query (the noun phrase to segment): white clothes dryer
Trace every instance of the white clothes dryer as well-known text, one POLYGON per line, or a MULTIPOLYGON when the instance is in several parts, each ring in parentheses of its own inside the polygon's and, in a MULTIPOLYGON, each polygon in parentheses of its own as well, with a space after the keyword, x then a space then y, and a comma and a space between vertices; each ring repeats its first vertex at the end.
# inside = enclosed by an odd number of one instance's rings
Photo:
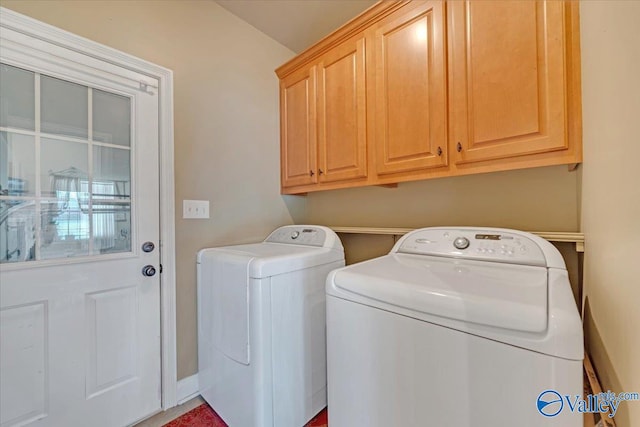
POLYGON ((296 225, 278 228, 261 243, 202 249, 197 256, 199 388, 202 396, 228 425, 235 427, 302 426, 326 406, 326 325, 324 285, 329 271, 344 266, 344 250, 338 237, 329 227, 296 225))
POLYGON ((573 427, 582 426, 582 415, 571 412, 566 402, 543 401, 553 395, 540 395, 547 390, 556 390, 558 395, 582 396, 583 335, 581 322, 562 257, 554 246, 538 236, 516 230, 455 227, 418 229, 402 237, 388 255, 336 270, 327 279, 328 410, 330 427, 376 426, 527 427, 552 426, 573 427))

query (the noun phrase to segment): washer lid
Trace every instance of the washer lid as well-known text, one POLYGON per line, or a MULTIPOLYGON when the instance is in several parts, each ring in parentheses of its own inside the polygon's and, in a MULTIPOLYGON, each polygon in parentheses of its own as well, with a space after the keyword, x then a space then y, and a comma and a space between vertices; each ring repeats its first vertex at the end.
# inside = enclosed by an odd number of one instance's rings
POLYGON ((349 294, 367 298, 374 306, 378 302, 384 303, 384 309, 402 308, 417 312, 461 321, 527 332, 543 332, 547 327, 547 269, 543 267, 408 254, 391 254, 347 267, 337 271, 333 278, 335 287, 345 292, 338 292, 331 286, 327 286, 327 293, 349 300, 349 294))

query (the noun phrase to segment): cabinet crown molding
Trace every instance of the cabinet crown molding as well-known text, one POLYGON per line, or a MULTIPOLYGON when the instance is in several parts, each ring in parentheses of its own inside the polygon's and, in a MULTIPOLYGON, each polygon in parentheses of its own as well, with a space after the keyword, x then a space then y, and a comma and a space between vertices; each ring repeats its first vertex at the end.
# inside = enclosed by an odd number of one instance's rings
POLYGON ((373 23, 383 18, 409 2, 409 0, 382 0, 372 6, 345 24, 279 67, 275 71, 280 80, 285 77, 305 64, 313 61, 330 49, 338 44, 368 27, 373 23))

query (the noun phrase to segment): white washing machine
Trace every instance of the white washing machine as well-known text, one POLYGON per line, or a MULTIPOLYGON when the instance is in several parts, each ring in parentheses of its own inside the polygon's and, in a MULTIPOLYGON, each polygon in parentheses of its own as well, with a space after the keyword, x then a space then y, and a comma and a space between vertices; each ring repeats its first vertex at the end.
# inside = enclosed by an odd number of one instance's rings
POLYGON ((562 257, 552 244, 534 235, 513 230, 458 227, 454 228, 427 228, 414 231, 401 238, 388 255, 336 270, 327 279, 328 406, 330 427, 376 426, 527 427, 552 426, 572 427, 582 426, 582 416, 571 412, 566 402, 553 402, 549 394, 537 399, 545 390, 555 390, 561 395, 582 395, 582 368, 583 350, 582 327, 562 257))
POLYGON ((230 427, 261 426, 301 427, 326 406, 326 374, 325 283, 329 271, 344 266, 344 252, 340 240, 332 230, 319 226, 286 226, 277 229, 261 243, 202 249, 197 257, 199 387, 202 396, 230 427))

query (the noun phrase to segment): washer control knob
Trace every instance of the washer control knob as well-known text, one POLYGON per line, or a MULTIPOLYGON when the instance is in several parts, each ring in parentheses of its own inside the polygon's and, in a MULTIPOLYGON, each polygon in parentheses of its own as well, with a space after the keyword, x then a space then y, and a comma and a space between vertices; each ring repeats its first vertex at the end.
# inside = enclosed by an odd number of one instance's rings
POLYGON ((453 243, 455 248, 460 249, 466 249, 470 244, 469 240, 465 237, 457 237, 454 241, 453 243))
POLYGON ((300 234, 299 231, 293 231, 291 234, 291 239, 296 239, 298 238, 300 234))

